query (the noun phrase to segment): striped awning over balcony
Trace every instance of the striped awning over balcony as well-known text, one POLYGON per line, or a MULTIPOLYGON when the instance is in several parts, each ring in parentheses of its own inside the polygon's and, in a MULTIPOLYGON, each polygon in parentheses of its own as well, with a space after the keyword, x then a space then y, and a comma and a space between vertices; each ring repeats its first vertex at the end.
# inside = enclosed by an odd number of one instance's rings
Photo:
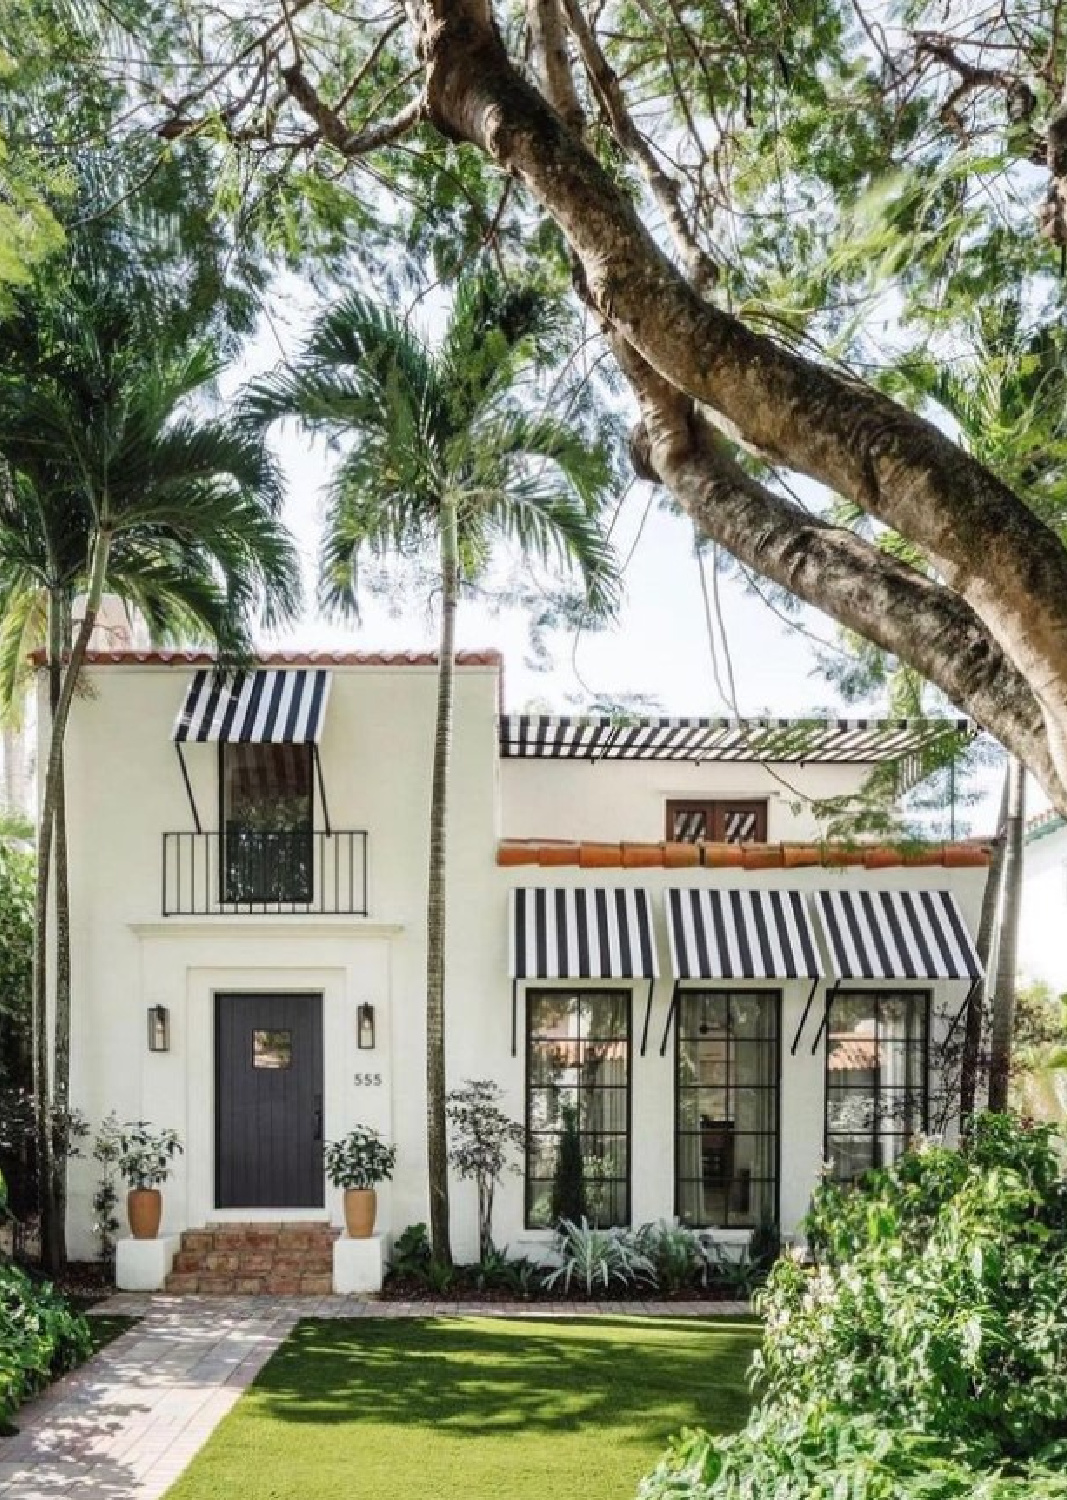
POLYGON ((566 889, 520 888, 510 891, 510 977, 516 980, 547 979, 653 979, 659 976, 649 895, 645 890, 592 888, 566 889))
POLYGON ((798 891, 756 891, 685 888, 667 890, 665 900, 673 973, 676 981, 820 978, 824 968, 803 896, 798 891))
POLYGON ((323 669, 267 669, 227 672, 203 669, 194 672, 171 736, 176 743, 220 743, 317 744, 321 735, 332 675, 323 669))
POLYGON ((816 901, 836 977, 842 980, 976 980, 982 976, 983 968, 955 897, 949 891, 839 891, 818 892, 816 901))

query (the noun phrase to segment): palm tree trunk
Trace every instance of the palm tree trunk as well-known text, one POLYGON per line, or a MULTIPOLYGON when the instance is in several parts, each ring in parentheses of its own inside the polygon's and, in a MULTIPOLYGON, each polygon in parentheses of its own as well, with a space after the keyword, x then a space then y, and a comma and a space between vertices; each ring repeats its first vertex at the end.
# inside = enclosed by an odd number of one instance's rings
POLYGON ((110 550, 110 531, 97 532, 84 613, 65 673, 62 666, 66 614, 63 601, 58 595, 49 600, 49 660, 51 718, 48 757, 41 804, 35 895, 34 1008, 34 1077, 41 1204, 41 1249, 44 1268, 56 1273, 66 1261, 65 1214, 67 1168, 66 1111, 69 1094, 70 977, 69 946, 69 900, 66 888, 66 830, 58 828, 65 815, 63 747, 74 690, 103 596, 110 550), (55 842, 57 865, 57 975, 55 1016, 54 1087, 49 1079, 47 945, 50 870, 55 842))
POLYGON ((451 746, 454 691, 454 639, 459 579, 457 520, 454 502, 442 501, 440 523, 440 551, 443 594, 439 652, 437 705, 431 786, 427 930, 426 1074, 427 1088, 427 1145, 431 1238, 435 1259, 451 1265, 446 1106, 445 1006, 446 885, 446 831, 448 774, 451 746))
POLYGON ((1005 771, 992 856, 984 892, 976 941, 976 948, 985 973, 985 978, 972 995, 967 1009, 961 1065, 960 1086, 960 1130, 966 1130, 974 1114, 977 1097, 981 1044, 991 986, 997 915, 1001 904, 1006 841, 1006 829, 1009 811, 1010 770, 1005 771))
POLYGON ((1021 898, 1025 801, 1025 770, 1014 756, 1009 763, 1009 801, 1005 835, 1003 885, 992 1018, 989 1097, 989 1110, 1002 1113, 1007 1110, 1014 1024, 1018 922, 1021 898))

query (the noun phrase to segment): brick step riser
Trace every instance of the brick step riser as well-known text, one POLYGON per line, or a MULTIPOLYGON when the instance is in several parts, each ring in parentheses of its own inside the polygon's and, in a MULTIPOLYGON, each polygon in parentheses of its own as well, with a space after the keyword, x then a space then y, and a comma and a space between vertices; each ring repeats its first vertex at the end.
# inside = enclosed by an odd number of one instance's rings
POLYGON ((173 1294, 228 1295, 324 1296, 332 1294, 332 1275, 327 1273, 298 1276, 248 1276, 204 1275, 173 1273, 166 1280, 166 1291, 173 1294))

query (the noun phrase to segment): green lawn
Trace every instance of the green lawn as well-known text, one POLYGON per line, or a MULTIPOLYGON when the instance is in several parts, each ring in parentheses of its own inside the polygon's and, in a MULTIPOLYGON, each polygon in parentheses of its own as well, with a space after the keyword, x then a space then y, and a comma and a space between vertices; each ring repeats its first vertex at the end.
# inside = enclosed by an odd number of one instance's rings
POLYGON ((166 1498, 170 1500, 464 1500, 549 1500, 566 1494, 585 1500, 627 1500, 672 1433, 689 1424, 725 1430, 742 1424, 748 1404, 744 1375, 760 1331, 754 1321, 580 1317, 560 1322, 519 1319, 309 1320, 300 1323, 166 1498))

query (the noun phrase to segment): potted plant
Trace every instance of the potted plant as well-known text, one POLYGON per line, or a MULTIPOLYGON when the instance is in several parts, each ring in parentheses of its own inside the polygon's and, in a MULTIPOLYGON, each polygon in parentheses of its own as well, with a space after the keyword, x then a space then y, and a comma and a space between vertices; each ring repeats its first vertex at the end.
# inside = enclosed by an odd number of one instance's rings
POLYGON ((325 1152, 325 1171, 331 1185, 344 1191, 344 1211, 347 1234, 352 1238, 367 1238, 373 1234, 377 1203, 376 1184, 392 1177, 396 1159, 396 1147, 382 1140, 379 1132, 368 1126, 358 1125, 340 1140, 328 1143, 325 1152))
POLYGON ((127 1212, 131 1233, 135 1239, 154 1239, 158 1233, 162 1212, 162 1197, 159 1187, 170 1176, 174 1157, 183 1151, 178 1133, 171 1129, 155 1130, 150 1122, 142 1121, 124 1123, 119 1133, 116 1165, 129 1190, 127 1196, 127 1212))

